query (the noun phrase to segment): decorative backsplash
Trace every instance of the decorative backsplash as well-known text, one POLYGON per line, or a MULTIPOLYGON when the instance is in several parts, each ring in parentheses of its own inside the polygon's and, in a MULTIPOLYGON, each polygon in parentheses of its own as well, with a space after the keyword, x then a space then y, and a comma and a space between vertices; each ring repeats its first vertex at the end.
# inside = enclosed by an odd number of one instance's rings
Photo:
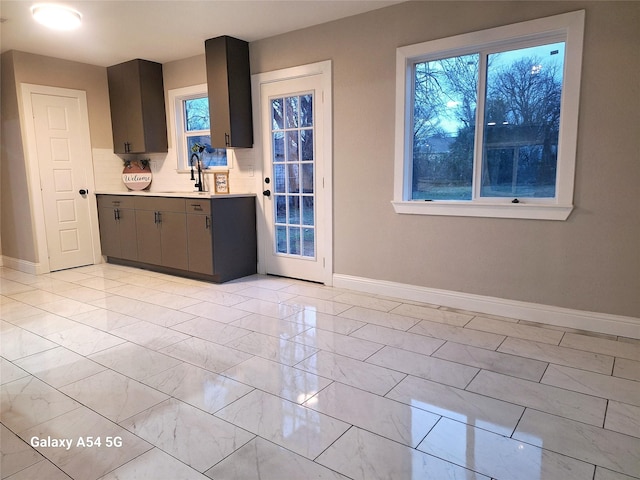
POLYGON ((121 158, 114 154, 112 149, 101 149, 93 148, 92 151, 95 186, 96 191, 126 191, 127 189, 122 181, 122 168, 123 162, 121 158))
MULTIPOLYGON (((170 148, 168 154, 148 154, 143 156, 150 159, 150 163, 153 174, 153 181, 150 187, 150 191, 190 191, 195 189, 189 174, 177 173, 176 168, 175 155, 170 148)), ((254 167, 254 151, 250 149, 229 150, 228 154, 232 159, 229 171, 229 187, 230 193, 256 193, 261 185, 260 171, 254 167)), ((110 149, 99 149, 92 149, 95 184, 96 191, 104 192, 128 191, 122 180, 123 160, 110 149)), ((205 183, 208 190, 213 191, 213 179, 211 173, 205 173, 205 183)))

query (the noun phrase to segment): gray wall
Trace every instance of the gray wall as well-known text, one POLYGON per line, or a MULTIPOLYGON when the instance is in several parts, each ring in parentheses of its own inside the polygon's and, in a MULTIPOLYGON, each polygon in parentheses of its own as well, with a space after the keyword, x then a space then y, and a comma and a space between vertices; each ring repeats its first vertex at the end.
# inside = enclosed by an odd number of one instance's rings
POLYGON ((640 317, 640 131, 640 54, 640 3, 634 2, 410 2, 250 44, 253 73, 329 59, 333 60, 334 130, 334 201, 335 273, 344 274, 591 311, 640 317), (393 194, 395 50, 400 46, 580 9, 586 9, 585 36, 574 212, 566 222, 502 219, 397 215, 390 204, 393 194))
POLYGON ((19 87, 15 80, 14 58, 17 52, 5 52, 1 58, 1 92, 0 104, 2 108, 1 123, 1 136, 0 177, 1 186, 0 217, 2 224, 0 231, 2 238, 2 253, 6 256, 31 262, 37 261, 27 179, 26 165, 21 133, 17 90, 19 87))
POLYGON ((91 140, 91 147, 96 148, 112 148, 112 138, 106 68, 16 51, 2 53, 2 104, 1 126, 2 132, 0 208, 2 251, 3 256, 35 263, 39 262, 35 241, 35 231, 31 201, 29 193, 23 141, 19 117, 22 102, 20 88, 20 83, 26 83, 82 90, 86 91, 91 140))
MULTIPOLYGON (((334 127, 334 268, 336 273, 583 310, 640 317, 640 106, 640 3, 636 2, 411 2, 252 43, 250 49, 253 74, 329 59, 333 60, 334 127), (396 215, 392 209, 395 81, 395 49, 400 46, 579 9, 586 9, 585 36, 574 211, 566 222, 477 218, 396 215)), ((106 72, 103 68, 15 53, 16 80, 87 90, 92 144, 93 148, 111 148, 106 72)), ((204 55, 165 64, 165 89, 205 83, 204 55)), ((31 229, 7 214, 5 187, 13 180, 7 177, 7 153, 3 136, 2 205, 2 245, 4 254, 14 257, 18 236, 27 237, 31 229), (8 234, 7 229, 28 231, 8 234)), ((3 129, 9 120, 2 105, 3 129)), ((9 159, 19 162, 21 151, 9 159)))

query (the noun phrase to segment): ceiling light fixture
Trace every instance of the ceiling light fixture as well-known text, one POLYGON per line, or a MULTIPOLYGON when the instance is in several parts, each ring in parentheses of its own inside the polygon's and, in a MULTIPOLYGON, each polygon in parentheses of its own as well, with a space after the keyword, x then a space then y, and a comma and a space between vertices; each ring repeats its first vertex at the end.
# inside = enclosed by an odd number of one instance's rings
POLYGON ((31 7, 31 11, 33 16, 36 21, 50 28, 58 30, 69 30, 74 29, 80 26, 82 16, 78 11, 66 6, 58 4, 37 4, 31 7))

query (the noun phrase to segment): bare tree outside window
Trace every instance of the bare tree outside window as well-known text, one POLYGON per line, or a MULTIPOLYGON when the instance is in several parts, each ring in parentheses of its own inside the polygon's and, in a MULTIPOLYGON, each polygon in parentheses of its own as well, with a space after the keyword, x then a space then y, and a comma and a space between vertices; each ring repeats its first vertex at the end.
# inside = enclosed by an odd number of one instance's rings
POLYGON ((205 147, 201 154, 202 168, 209 168, 223 166, 227 166, 226 149, 217 149, 211 147, 210 125, 210 118, 208 97, 205 96, 184 100, 185 126, 187 158, 192 158, 191 152, 193 147, 197 145, 205 147))
POLYGON ((555 192, 562 84, 562 60, 564 56, 564 44, 553 44, 498 54, 493 67, 488 67, 483 152, 481 196, 492 196, 539 197, 554 198, 555 192))
POLYGON ((476 124, 480 77, 480 53, 416 63, 414 69, 412 200, 472 200, 474 193, 474 165, 482 170, 480 195, 486 197, 518 196, 523 197, 555 197, 555 189, 564 53, 564 42, 490 54, 485 57, 486 92, 482 92, 484 112, 480 111, 482 138, 476 138, 478 128, 476 124), (482 141, 482 158, 474 161, 475 143, 482 141))
POLYGON ((472 194, 474 135, 477 96, 479 54, 475 54, 419 63, 415 65, 413 123, 414 127, 413 150, 413 199, 446 199, 469 200, 472 194))

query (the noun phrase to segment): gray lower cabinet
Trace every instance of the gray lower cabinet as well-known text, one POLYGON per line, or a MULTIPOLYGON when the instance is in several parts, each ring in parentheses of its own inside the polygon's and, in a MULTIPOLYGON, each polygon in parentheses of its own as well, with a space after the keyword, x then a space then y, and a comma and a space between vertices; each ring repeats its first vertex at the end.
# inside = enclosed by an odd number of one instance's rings
POLYGON ((184 270, 188 270, 189 263, 187 245, 185 199, 181 198, 146 197, 135 197, 135 207, 138 259, 141 262, 184 270))
POLYGON ((189 253, 188 266, 189 271, 210 275, 214 274, 213 261, 212 225, 211 216, 211 200, 187 199, 186 204, 187 212, 186 219, 188 250, 189 253))
POLYGON ((120 258, 128 260, 137 260, 136 223, 133 198, 131 197, 108 195, 100 195, 98 198, 98 209, 100 228, 100 236, 103 255, 120 258))
POLYGON ((254 196, 241 197, 221 196, 212 199, 211 206, 213 245, 213 254, 214 274, 221 282, 253 274, 257 271, 256 205, 254 196))
POLYGON ((255 196, 236 196, 205 198, 182 198, 151 196, 98 195, 98 200, 102 253, 107 256, 109 262, 130 265, 218 282, 222 282, 256 273, 257 253, 255 218, 255 196))

